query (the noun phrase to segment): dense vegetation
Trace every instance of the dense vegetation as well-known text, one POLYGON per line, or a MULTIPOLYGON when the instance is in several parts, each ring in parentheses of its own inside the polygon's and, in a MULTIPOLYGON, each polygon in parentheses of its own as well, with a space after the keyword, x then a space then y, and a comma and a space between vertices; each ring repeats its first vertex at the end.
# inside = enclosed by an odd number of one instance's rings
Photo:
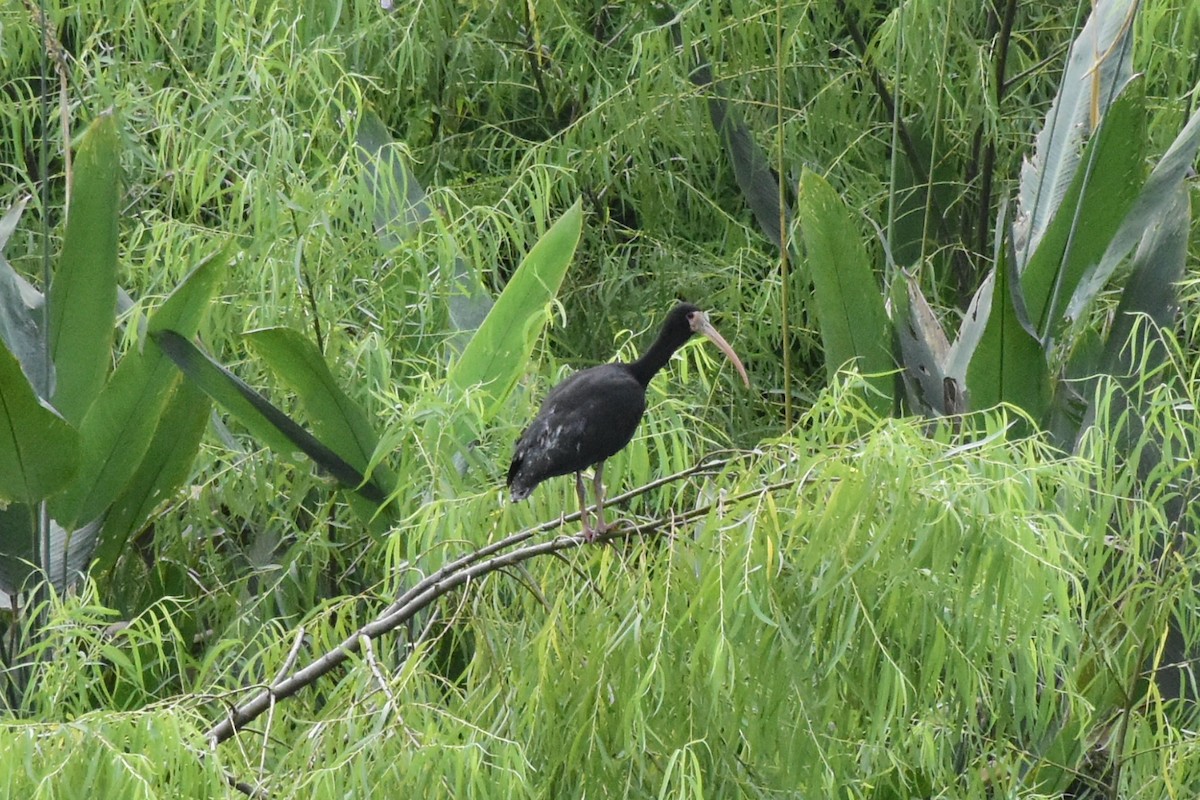
POLYGON ((10 797, 405 796, 1187 797, 1200 795, 1200 751, 1191 660, 1200 644, 1196 549, 1200 383, 1200 228, 1192 217, 1200 60, 1200 6, 1190 0, 1105 1, 1114 46, 1089 53, 1110 71, 1070 66, 1091 2, 518 3, 83 2, 60 8, 11 3, 0 10, 0 336, 0 406, 9 435, 0 438, 1 784, 10 797), (602 544, 579 547, 572 482, 553 480, 516 506, 501 491, 512 443, 547 388, 574 368, 634 356, 677 297, 709 309, 752 373, 749 393, 710 347, 689 345, 655 381, 640 434, 605 470, 623 525, 602 544), (1041 232, 1079 283, 1038 292, 1041 232), (1062 147, 1044 132, 1072 98, 1084 123, 1062 147), (1027 202, 1035 177, 1062 162, 1050 212, 1027 202), (314 434, 282 431, 268 401, 314 434))

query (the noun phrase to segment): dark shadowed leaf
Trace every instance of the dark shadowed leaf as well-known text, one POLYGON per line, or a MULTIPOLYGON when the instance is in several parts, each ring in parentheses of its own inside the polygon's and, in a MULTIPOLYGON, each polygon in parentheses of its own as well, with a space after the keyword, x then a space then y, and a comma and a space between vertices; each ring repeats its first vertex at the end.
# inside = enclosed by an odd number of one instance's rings
MULTIPOLYGON (((384 123, 372 110, 365 108, 361 112, 357 138, 357 152, 363 168, 363 178, 374 204, 375 231, 384 252, 390 251, 402 241, 415 235, 419 227, 433 217, 435 212, 429 206, 424 189, 409 167, 404 153, 394 142, 384 123)), ((452 244, 453 259, 448 271, 448 312, 454 330, 448 342, 455 351, 461 352, 472 332, 477 330, 492 307, 493 299, 481 280, 479 274, 462 255, 456 244, 452 244)), ((450 233, 442 229, 439 236, 450 237, 450 233)))
POLYGON ((94 548, 99 529, 99 520, 94 521, 75 530, 67 530, 52 520, 49 524, 47 553, 40 558, 37 549, 36 505, 14 504, 0 511, 0 590, 11 597, 33 590, 31 584, 40 580, 34 565, 40 562, 48 564, 51 582, 57 591, 63 591, 84 574, 94 548))
MULTIPOLYGON (((1103 363, 1111 375, 1136 377, 1136 367, 1145 367, 1140 350, 1131 345, 1130 336, 1138 316, 1147 317, 1157 328, 1171 325, 1176 309, 1176 284, 1182 277, 1187 259, 1188 237, 1191 221, 1190 195, 1185 184, 1180 180, 1169 193, 1169 202, 1160 218, 1145 232, 1134 258, 1133 270, 1122 294, 1113 325, 1105 345, 1103 363)), ((1160 362, 1165 353, 1156 348, 1151 367, 1160 362)))
POLYGON ((341 484, 377 504, 384 502, 386 494, 376 483, 366 481, 362 474, 241 380, 198 349, 187 339, 172 330, 161 330, 150 333, 153 339, 188 378, 196 383, 203 391, 235 417, 255 436, 284 457, 291 458, 295 452, 302 452, 341 484))
POLYGON ((786 209, 781 213, 779 180, 765 153, 756 141, 735 107, 724 97, 719 84, 714 81, 711 67, 702 51, 697 47, 697 64, 690 76, 691 81, 699 88, 708 90, 707 104, 713 128, 720 138, 733 167, 736 181, 761 230, 778 248, 782 247, 781 224, 790 225, 790 213, 786 209))

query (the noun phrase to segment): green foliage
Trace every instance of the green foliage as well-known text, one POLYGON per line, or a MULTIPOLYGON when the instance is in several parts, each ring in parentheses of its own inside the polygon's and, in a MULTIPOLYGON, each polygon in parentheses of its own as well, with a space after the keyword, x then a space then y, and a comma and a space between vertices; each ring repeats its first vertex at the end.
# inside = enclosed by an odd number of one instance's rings
MULTIPOLYGON (((110 113, 94 121, 82 138, 62 252, 44 295, 3 262, 4 285, 3 422, 0 427, 8 431, 0 457, 4 470, 3 500, 12 502, 0 511, 1 588, 17 610, 29 603, 29 593, 43 580, 62 590, 74 584, 90 562, 108 512, 120 501, 125 512, 107 526, 106 540, 115 549, 150 516, 152 499, 161 499, 183 481, 197 445, 157 450, 152 461, 145 459, 176 381, 158 348, 144 342, 126 352, 110 375, 117 294, 117 125, 110 113), (136 496, 138 513, 128 513, 136 496)), ((187 331, 195 331, 223 273, 226 254, 219 254, 200 264, 149 318, 148 327, 168 323, 187 331)), ((20 205, 6 219, 10 239, 20 205)))
MULTIPOLYGON (((467 346, 448 371, 447 386, 456 394, 476 393, 481 422, 485 425, 491 421, 523 373, 545 320, 545 309, 555 298, 574 254, 581 232, 582 206, 577 201, 543 235, 525 257, 467 346)), ((460 446, 467 441, 461 438, 456 444, 460 446)))
POLYGON ((112 114, 104 114, 92 123, 77 152, 75 180, 59 264, 48 290, 47 308, 49 360, 54 364, 51 401, 67 421, 78 427, 102 386, 110 366, 112 342, 107 334, 115 325, 117 290, 117 212, 119 189, 117 120, 112 114))
POLYGON ((0 348, 0 399, 5 413, 3 422, 4 446, 0 450, 0 498, 7 502, 34 503, 64 488, 74 474, 78 465, 79 433, 47 404, 40 400, 27 380, 16 357, 6 348, 0 348))
MULTIPOLYGON (((355 491, 365 499, 377 505, 382 504, 387 494, 376 481, 367 479, 357 468, 311 434, 240 379, 175 331, 166 329, 154 332, 153 338, 187 378, 234 416, 280 455, 289 458, 294 451, 302 452, 348 489, 355 491)), ((315 404, 332 414, 334 418, 320 420, 321 427, 342 432, 353 425, 344 414, 353 406, 339 398, 323 403, 328 397, 315 400, 315 404)), ((328 387, 328 383, 322 380, 304 387, 322 394, 328 387)), ((284 373, 294 377, 294 365, 285 364, 284 373)))
MULTIPOLYGON (((49 10, 50 34, 64 45, 68 112, 119 107, 122 121, 117 266, 136 304, 103 333, 107 363, 160 355, 162 292, 185 279, 193 253, 239 249, 202 337, 231 375, 290 410, 355 471, 379 481, 394 515, 371 526, 306 464, 259 447, 269 438, 210 417, 207 400, 175 375, 137 464, 96 530, 98 571, 71 592, 47 597, 0 631, 4 675, 26 686, 0 747, 4 791, 14 796, 224 796, 231 777, 279 796, 1049 796, 1091 788, 1108 797, 1200 795, 1194 711, 1163 681, 1199 640, 1194 553, 1198 313, 1195 282, 1168 287, 1199 254, 1188 180, 1200 134, 1193 98, 1200 8, 1185 0, 1143 0, 1127 19, 1120 3, 937 3, 521 4, 216 2, 193 14, 176 5, 86 0, 49 10), (606 466, 616 517, 654 533, 522 563, 460 586, 407 626, 353 651, 346 662, 214 749, 204 737, 235 705, 341 644, 426 576, 513 533, 541 526, 547 543, 574 499, 570 481, 550 481, 524 505, 504 503, 499 486, 512 443, 545 387, 577 367, 628 357, 677 297, 708 308, 753 371, 756 397, 733 391, 709 349, 686 346, 651 387, 638 437, 606 466), (872 291, 867 312, 841 307, 853 333, 878 329, 876 311, 888 297, 915 419, 883 419, 873 404, 892 385, 829 373, 808 249, 784 276, 768 223, 811 175, 821 175, 829 253, 850 253, 848 297, 872 291), (1051 433, 1022 439, 1011 407, 937 419, 988 404, 984 363, 1008 358, 993 398, 1015 401, 1051 433), (523 282, 528 293, 497 334, 474 333, 488 307, 523 282), (546 237, 559 239, 536 281, 522 264, 546 237), (1033 236, 1002 201, 1036 197, 1033 236), (788 428, 778 412, 785 399, 810 411, 788 428), (1109 16, 1083 37, 1092 6, 1109 16), (451 470, 447 455, 470 457, 470 471, 451 470), (1018 337, 1021 359, 999 346, 1018 337)), ((4 39, 0 195, 30 198, 30 214, 0 219, 12 270, 0 269, 0 330, 32 388, 49 375, 20 343, 45 340, 40 294, 27 282, 64 243, 52 225, 67 205, 61 157, 75 121, 43 120, 42 32, 22 4, 0 5, 4 39)), ((0 462, 4 491, 52 490, 71 466, 44 448, 46 469, 13 479, 13 457, 0 462)), ((73 438, 61 418, 21 395, 37 442, 73 438)), ((29 534, 37 520, 33 504, 9 504, 4 522, 29 534)), ((889 344, 887 331, 845 347, 848 356, 889 344)), ((49 538, 74 552, 83 534, 57 528, 49 538)), ((800 218, 779 240, 809 236, 800 218)))
POLYGON ((887 318, 881 297, 875 286, 866 254, 847 209, 829 184, 817 174, 806 170, 799 181, 798 215, 808 256, 806 262, 814 288, 813 298, 823 340, 827 375, 833 379, 839 369, 849 366, 869 375, 874 390, 869 401, 878 412, 887 412, 891 406, 891 381, 887 374, 893 366, 887 318))
POLYGON ((1041 419, 1049 405, 1050 393, 1049 373, 1043 348, 1029 323, 1014 265, 1016 260, 1009 247, 1003 247, 994 271, 981 289, 977 299, 986 319, 977 343, 972 349, 965 376, 972 403, 977 408, 986 408, 1002 403, 1009 403, 1029 414, 1034 421, 1041 419))

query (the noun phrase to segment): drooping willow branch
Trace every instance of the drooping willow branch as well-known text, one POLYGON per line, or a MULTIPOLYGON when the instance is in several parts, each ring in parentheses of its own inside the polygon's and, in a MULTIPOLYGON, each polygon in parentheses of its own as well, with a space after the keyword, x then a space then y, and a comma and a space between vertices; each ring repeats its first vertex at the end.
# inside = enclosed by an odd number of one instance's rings
MULTIPOLYGON (((581 536, 559 536, 553 540, 520 546, 536 535, 578 519, 580 514, 576 512, 512 535, 460 557, 416 583, 376 616, 374 620, 345 637, 339 644, 297 671, 279 676, 251 698, 232 709, 206 733, 208 741, 214 747, 234 736, 238 731, 269 710, 275 702, 290 697, 344 663, 361 650, 363 643, 378 639, 410 621, 419 613, 449 593, 495 572, 537 557, 579 547, 584 542, 581 536)), ((675 525, 708 514, 713 508, 790 488, 809 479, 807 475, 770 484, 736 495, 719 498, 713 502, 664 519, 657 519, 630 526, 615 527, 600 536, 600 542, 658 533, 675 525)), ((644 485, 611 499, 614 504, 623 502, 663 485, 701 473, 721 469, 736 460, 731 458, 703 461, 693 467, 644 485)))

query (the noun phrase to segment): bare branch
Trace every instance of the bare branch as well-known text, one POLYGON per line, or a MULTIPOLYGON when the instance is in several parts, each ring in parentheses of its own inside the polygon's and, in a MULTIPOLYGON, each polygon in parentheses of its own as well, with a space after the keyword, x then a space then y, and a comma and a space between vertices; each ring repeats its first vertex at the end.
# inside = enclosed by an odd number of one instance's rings
MULTIPOLYGON (((350 634, 331 650, 287 677, 279 676, 250 699, 230 710, 225 717, 208 731, 207 739, 214 748, 273 707, 274 703, 295 694, 363 650, 364 645, 410 622, 415 616, 452 591, 481 579, 494 572, 507 569, 534 558, 576 548, 584 543, 581 536, 559 536, 551 540, 513 549, 534 536, 579 518, 577 512, 517 533, 462 556, 415 584, 377 615, 374 620, 350 634)), ((715 508, 786 489, 808 482, 810 473, 800 478, 781 481, 730 497, 721 496, 713 502, 669 517, 610 529, 598 537, 598 542, 668 532, 678 525, 707 515, 715 508)), ((638 488, 616 498, 614 502, 624 501, 667 483, 683 479, 698 473, 721 468, 734 458, 700 461, 696 466, 638 488)), ((377 679, 383 680, 376 666, 372 663, 377 679)), ((294 644, 289 662, 298 648, 294 644)))

